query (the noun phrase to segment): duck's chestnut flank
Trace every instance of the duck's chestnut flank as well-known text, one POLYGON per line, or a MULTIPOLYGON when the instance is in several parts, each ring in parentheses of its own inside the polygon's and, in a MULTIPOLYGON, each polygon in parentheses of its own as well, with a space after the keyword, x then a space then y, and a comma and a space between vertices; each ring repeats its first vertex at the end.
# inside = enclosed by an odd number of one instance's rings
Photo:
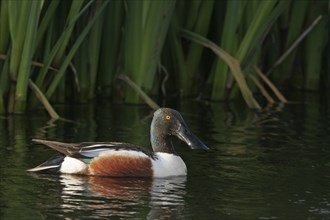
POLYGON ((121 177, 125 176, 130 177, 134 176, 137 177, 153 177, 152 164, 150 158, 146 157, 139 157, 120 155, 108 155, 106 156, 101 156, 93 159, 89 166, 89 174, 92 175, 104 176, 117 177, 121 177))
POLYGON ((33 141, 39 143, 44 144, 62 153, 62 156, 53 157, 47 161, 36 167, 28 171, 34 172, 46 170, 56 170, 62 173, 79 174, 98 176, 121 177, 163 177, 183 175, 187 175, 187 169, 185 164, 181 157, 177 155, 172 144, 172 136, 176 136, 193 149, 202 149, 207 150, 208 148, 191 132, 178 111, 168 108, 160 108, 155 113, 151 124, 150 137, 153 152, 148 152, 133 144, 116 142, 85 142, 77 144, 35 139, 33 141))

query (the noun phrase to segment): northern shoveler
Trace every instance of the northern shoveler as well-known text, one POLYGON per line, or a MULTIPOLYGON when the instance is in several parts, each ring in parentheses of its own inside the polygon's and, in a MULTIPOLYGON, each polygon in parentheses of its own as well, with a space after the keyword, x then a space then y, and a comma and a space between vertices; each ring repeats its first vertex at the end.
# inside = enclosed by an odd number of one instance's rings
POLYGON ((179 112, 169 108, 159 108, 154 114, 151 126, 151 144, 154 152, 148 152, 133 144, 116 142, 86 142, 77 144, 43 140, 33 139, 34 142, 44 144, 60 152, 62 154, 53 157, 37 167, 27 170, 33 172, 54 169, 62 173, 73 174, 79 174, 99 176, 122 177, 158 177, 179 176, 187 174, 187 169, 185 164, 181 157, 177 154, 172 144, 171 136, 176 136, 186 143, 193 149, 209 149, 196 136, 191 133, 179 112))

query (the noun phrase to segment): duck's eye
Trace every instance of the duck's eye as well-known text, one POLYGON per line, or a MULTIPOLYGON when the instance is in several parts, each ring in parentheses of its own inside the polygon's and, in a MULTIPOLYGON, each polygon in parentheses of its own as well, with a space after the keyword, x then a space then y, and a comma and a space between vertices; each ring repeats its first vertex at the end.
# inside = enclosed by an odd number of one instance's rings
POLYGON ((171 118, 171 116, 167 115, 165 117, 166 120, 170 120, 171 118))

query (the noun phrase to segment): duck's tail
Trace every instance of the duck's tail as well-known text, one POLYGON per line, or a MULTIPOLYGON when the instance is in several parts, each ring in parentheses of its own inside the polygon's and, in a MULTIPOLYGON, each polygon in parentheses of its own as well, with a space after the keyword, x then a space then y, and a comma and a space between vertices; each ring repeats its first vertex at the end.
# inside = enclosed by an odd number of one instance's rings
POLYGON ((30 172, 35 172, 49 170, 59 170, 63 161, 64 161, 65 156, 63 155, 56 155, 52 157, 45 162, 36 167, 35 167, 31 169, 26 170, 30 172))

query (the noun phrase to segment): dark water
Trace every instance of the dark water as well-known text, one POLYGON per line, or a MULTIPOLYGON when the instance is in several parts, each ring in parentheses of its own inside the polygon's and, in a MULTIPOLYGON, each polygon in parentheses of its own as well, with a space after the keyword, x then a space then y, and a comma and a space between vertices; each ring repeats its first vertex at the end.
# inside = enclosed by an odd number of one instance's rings
POLYGON ((188 101, 171 106, 180 110, 188 125, 212 150, 207 153, 189 150, 181 141, 175 141, 176 149, 186 162, 189 176, 154 180, 142 179, 118 179, 49 174, 31 175, 24 170, 39 164, 55 153, 52 149, 31 143, 31 138, 40 138, 70 142, 91 141, 125 141, 149 147, 149 127, 152 113, 148 107, 127 105, 112 105, 102 102, 91 105, 77 105, 73 107, 56 106, 62 116, 74 121, 74 123, 59 121, 52 123, 44 112, 31 112, 26 115, 18 116, 0 117, 0 219, 151 219, 330 219, 330 125, 329 102, 312 94, 301 103, 290 104, 283 106, 275 106, 258 113, 246 109, 244 105, 225 106, 221 104, 206 105, 202 103, 188 101))

